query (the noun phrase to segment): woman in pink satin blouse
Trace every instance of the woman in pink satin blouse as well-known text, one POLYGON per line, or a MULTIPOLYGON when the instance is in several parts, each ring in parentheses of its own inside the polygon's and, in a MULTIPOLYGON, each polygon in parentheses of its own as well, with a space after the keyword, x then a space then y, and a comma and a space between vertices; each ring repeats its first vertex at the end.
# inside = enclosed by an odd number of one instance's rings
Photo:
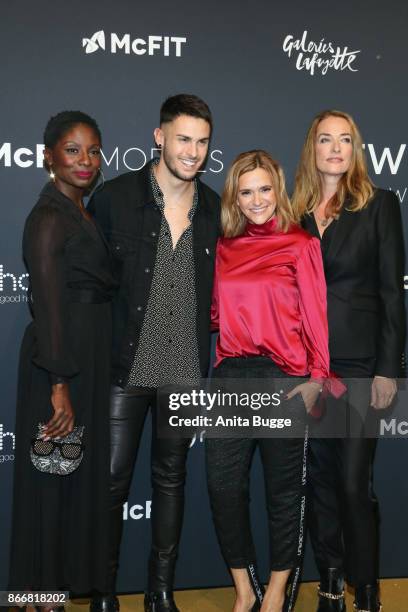
MULTIPOLYGON (((223 194, 221 216, 223 235, 217 246, 215 279, 212 309, 212 326, 219 330, 214 377, 221 378, 272 379, 297 377, 288 388, 286 408, 305 422, 304 413, 312 409, 329 374, 328 336, 326 310, 326 287, 319 241, 300 228, 295 219, 286 192, 283 171, 267 152, 257 150, 240 154, 229 169, 223 194)), ((215 526, 223 555, 231 572, 236 590, 235 612, 255 611, 272 612, 291 611, 294 605, 302 556, 307 436, 304 423, 304 437, 253 437, 206 439, 206 454, 209 491, 215 526), (270 538, 270 575, 266 594, 257 576, 255 554, 251 535, 249 513, 249 474, 252 456, 258 444, 264 471, 270 538)))

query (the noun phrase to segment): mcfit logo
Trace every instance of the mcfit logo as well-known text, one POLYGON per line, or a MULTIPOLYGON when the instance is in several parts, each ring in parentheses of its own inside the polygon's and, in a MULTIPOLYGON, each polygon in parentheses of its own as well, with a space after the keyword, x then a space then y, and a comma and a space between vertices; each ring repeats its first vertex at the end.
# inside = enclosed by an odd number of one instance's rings
POLYGON ((162 35, 150 35, 144 38, 133 37, 129 34, 120 34, 112 33, 105 35, 105 31, 101 30, 96 32, 88 38, 82 38, 82 46, 86 54, 90 54, 100 50, 107 51, 113 54, 120 52, 127 54, 143 55, 147 55, 151 56, 160 54, 167 57, 172 56, 181 57, 183 46, 187 41, 186 37, 162 35), (110 46, 106 45, 110 37, 110 46))
POLYGON ((105 50, 105 35, 103 31, 98 31, 90 38, 83 38, 82 44, 87 54, 92 53, 96 51, 100 48, 105 50))

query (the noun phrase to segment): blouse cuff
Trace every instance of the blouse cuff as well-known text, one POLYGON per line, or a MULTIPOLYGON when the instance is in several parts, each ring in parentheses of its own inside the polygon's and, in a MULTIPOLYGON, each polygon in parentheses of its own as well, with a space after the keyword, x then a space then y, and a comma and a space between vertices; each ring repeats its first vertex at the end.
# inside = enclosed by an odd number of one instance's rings
POLYGON ((330 370, 329 377, 324 381, 323 388, 323 394, 327 396, 328 393, 333 396, 337 399, 341 397, 347 389, 346 385, 342 381, 340 377, 334 372, 330 370))
POLYGON ((310 382, 316 382, 323 385, 324 382, 327 377, 327 371, 326 369, 324 370, 317 367, 313 367, 310 371, 310 382))

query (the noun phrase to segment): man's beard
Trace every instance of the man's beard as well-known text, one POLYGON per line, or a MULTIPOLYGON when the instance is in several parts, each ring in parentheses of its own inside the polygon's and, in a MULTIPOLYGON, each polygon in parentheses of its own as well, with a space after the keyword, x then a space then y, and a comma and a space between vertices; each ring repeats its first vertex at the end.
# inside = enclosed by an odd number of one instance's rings
POLYGON ((172 175, 180 180, 184 181, 189 182, 193 181, 196 177, 198 172, 201 168, 203 164, 200 165, 199 170, 192 176, 185 176, 179 173, 177 169, 171 164, 171 159, 167 156, 165 147, 163 147, 161 151, 161 154, 164 162, 167 168, 172 175))

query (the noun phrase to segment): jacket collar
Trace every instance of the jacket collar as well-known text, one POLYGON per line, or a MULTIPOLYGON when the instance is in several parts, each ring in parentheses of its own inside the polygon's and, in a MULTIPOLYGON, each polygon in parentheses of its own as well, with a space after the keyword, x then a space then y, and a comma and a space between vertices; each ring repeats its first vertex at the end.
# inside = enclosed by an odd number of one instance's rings
MULTIPOLYGON (((131 174, 135 184, 137 184, 137 196, 135 200, 135 206, 142 206, 155 203, 150 177, 150 168, 154 161, 155 160, 150 160, 142 169, 131 174)), ((199 176, 196 177, 197 185, 198 197, 197 210, 207 208, 207 204, 203 185, 201 182, 199 176)))
POLYGON ((350 199, 347 198, 340 212, 340 214, 327 251, 327 264, 335 259, 339 251, 343 246, 345 241, 351 233, 356 221, 355 213, 352 212, 347 209, 350 203, 350 199))
MULTIPOLYGON (((343 246, 346 239, 352 231, 356 220, 355 214, 347 209, 350 204, 350 198, 348 197, 345 201, 340 213, 325 256, 325 267, 330 267, 330 263, 335 259, 339 251, 343 246)), ((311 213, 304 216, 304 220, 303 225, 308 232, 317 238, 321 239, 317 225, 312 213, 311 213)))
POLYGON ((154 204, 155 203, 150 177, 150 170, 153 160, 151 160, 143 166, 143 168, 137 171, 132 172, 127 175, 130 177, 130 187, 134 186, 135 201, 134 202, 135 206, 140 207, 150 204, 154 204))

